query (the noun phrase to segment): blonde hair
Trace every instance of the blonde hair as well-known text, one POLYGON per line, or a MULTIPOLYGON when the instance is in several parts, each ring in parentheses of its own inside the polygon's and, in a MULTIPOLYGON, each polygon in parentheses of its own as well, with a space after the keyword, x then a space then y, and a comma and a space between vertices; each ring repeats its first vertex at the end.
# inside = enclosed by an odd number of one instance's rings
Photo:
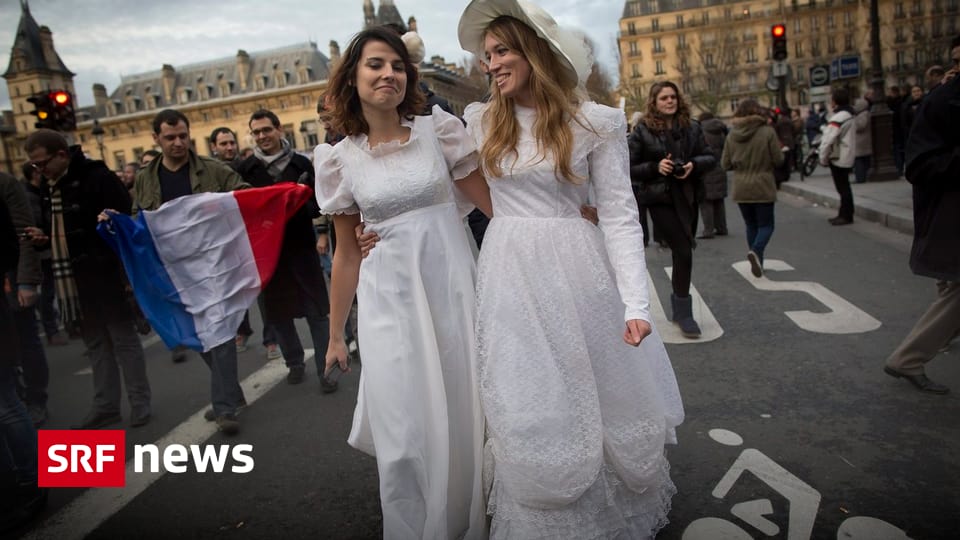
MULTIPOLYGON (((513 17, 502 16, 493 20, 486 29, 485 35, 491 35, 503 45, 524 57, 530 65, 531 71, 528 83, 535 105, 537 114, 532 130, 537 142, 538 155, 544 160, 551 154, 555 160, 555 174, 573 183, 583 183, 583 179, 574 174, 571 166, 573 142, 573 133, 569 124, 570 119, 577 119, 577 111, 580 103, 575 86, 557 80, 556 74, 562 73, 562 66, 547 42, 538 36, 533 29, 513 17)), ((490 103, 482 118, 487 136, 480 150, 481 165, 488 177, 498 177, 504 175, 500 163, 510 153, 516 157, 520 128, 514 113, 515 101, 503 96, 495 82, 491 80, 491 94, 490 103)))

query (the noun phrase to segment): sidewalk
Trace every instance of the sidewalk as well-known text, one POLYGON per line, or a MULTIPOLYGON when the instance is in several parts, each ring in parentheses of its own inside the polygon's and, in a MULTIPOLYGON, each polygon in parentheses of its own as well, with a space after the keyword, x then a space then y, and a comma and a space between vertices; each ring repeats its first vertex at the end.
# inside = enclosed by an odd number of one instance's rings
MULTIPOLYGON (((855 218, 879 223, 889 228, 912 235, 914 231, 912 197, 912 187, 903 177, 897 180, 852 184, 855 213, 855 218)), ((780 190, 803 198, 811 202, 834 208, 839 207, 839 198, 828 169, 819 166, 812 176, 806 177, 801 181, 798 172, 792 174, 789 181, 782 184, 780 190)))

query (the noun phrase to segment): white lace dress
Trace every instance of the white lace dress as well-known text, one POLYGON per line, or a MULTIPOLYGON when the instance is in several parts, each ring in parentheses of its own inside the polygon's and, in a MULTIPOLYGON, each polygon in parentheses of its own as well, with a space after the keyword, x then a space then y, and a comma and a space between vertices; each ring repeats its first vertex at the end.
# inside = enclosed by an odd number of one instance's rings
MULTIPOLYGON (((673 370, 656 328, 636 349, 621 341, 626 319, 650 319, 642 234, 629 180, 625 122, 621 111, 586 102, 579 112, 596 134, 571 121, 574 134, 573 172, 589 181, 580 185, 557 180, 552 160, 536 160, 537 144, 530 132, 536 111, 519 107, 516 113, 522 127, 517 159, 503 162, 503 178, 489 178, 494 212, 480 253, 477 292, 477 330, 480 394, 487 423, 484 474, 489 491, 488 512, 492 517, 491 538, 532 539, 651 538, 666 523, 674 488, 663 444, 675 441, 674 428, 682 422, 683 410, 673 370), (598 228, 580 217, 580 211, 592 187, 601 222, 598 228)), ((473 104, 464 111, 469 130, 479 146, 483 139, 482 115, 486 105, 473 104)))
POLYGON ((384 538, 446 540, 457 538, 486 538, 486 529, 481 480, 483 421, 477 392, 474 323, 475 264, 461 219, 467 208, 458 208, 453 181, 464 177, 477 167, 475 146, 458 119, 435 107, 432 114, 403 124, 411 128, 409 142, 382 144, 370 149, 364 136, 349 137, 335 146, 319 145, 315 151, 317 198, 323 213, 362 213, 368 229, 379 233, 380 241, 361 265, 358 289, 358 320, 363 367, 349 444, 376 457, 379 472, 384 538))

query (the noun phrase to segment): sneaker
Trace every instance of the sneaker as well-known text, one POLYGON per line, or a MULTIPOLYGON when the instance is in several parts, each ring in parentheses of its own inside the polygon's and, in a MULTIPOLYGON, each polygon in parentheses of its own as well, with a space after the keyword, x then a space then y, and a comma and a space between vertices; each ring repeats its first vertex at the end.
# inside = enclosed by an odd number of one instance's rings
POLYGON ((48 335, 47 338, 48 345, 53 346, 65 346, 69 344, 69 339, 61 332, 57 332, 50 335, 48 335))
POLYGON ((305 367, 306 366, 302 365, 290 367, 289 372, 287 376, 287 383, 293 385, 302 383, 305 377, 305 367))
POLYGON ((273 343, 266 346, 267 350, 266 356, 268 360, 273 360, 281 358, 281 353, 277 344, 273 343))
MULTIPOLYGON (((207 421, 213 421, 216 419, 216 415, 211 407, 204 412, 204 419, 207 421)), ((241 411, 247 407, 246 401, 244 401, 236 408, 235 415, 238 416, 241 412, 241 411)))
POLYGON ((751 272, 753 276, 759 278, 763 276, 763 272, 761 264, 760 264, 758 255, 752 250, 747 253, 748 260, 751 266, 751 272))
POLYGON ((839 216, 827 220, 831 225, 838 226, 847 225, 853 223, 852 219, 839 216))
POLYGON ((30 404, 32 405, 28 405, 27 410, 31 420, 35 427, 40 427, 48 420, 48 412, 46 406, 30 404))
POLYGON ((238 353, 248 351, 248 344, 249 336, 241 335, 236 335, 236 347, 238 353))
POLYGON ((221 415, 216 418, 216 423, 219 430, 220 431, 227 435, 233 435, 239 432, 240 425, 235 414, 231 414, 227 414, 221 415))

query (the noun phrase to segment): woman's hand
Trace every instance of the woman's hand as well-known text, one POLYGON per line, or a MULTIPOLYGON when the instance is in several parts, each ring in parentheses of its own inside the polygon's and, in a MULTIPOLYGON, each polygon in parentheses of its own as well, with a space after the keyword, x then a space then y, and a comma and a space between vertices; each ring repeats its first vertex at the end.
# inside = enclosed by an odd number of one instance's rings
POLYGON ((660 161, 658 165, 658 172, 663 176, 670 176, 673 172, 673 167, 672 156, 668 153, 665 158, 660 161))
POLYGON ((684 174, 680 175, 676 175, 675 177, 680 180, 683 180, 689 177, 694 167, 694 163, 692 161, 688 161, 683 167, 684 174))
POLYGON ((331 338, 328 345, 325 361, 325 368, 323 376, 328 376, 334 366, 338 364, 340 369, 345 373, 349 373, 350 369, 348 362, 348 351, 345 341, 342 339, 331 338))
POLYGON ((623 337, 624 342, 634 347, 639 346, 643 339, 650 335, 652 331, 650 324, 646 321, 639 319, 634 319, 626 321, 626 328, 623 337))
POLYGON ((580 207, 580 212, 582 217, 596 226, 599 221, 597 208, 593 206, 588 205, 584 205, 580 207))
POLYGON ((362 258, 366 258, 375 245, 380 239, 378 235, 374 232, 365 233, 365 223, 361 222, 355 229, 355 233, 358 245, 360 249, 362 258))

